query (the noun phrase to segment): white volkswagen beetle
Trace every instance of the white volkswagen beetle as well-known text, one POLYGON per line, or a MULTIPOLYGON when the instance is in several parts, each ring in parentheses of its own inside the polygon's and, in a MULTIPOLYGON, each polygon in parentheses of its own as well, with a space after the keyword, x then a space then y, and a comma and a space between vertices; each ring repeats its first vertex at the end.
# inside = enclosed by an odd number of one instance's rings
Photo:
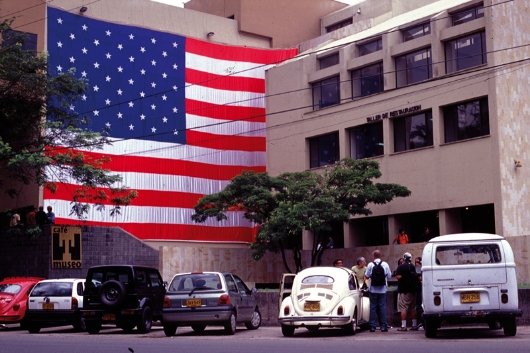
MULTIPOLYGON (((281 325, 283 335, 289 337, 293 335, 296 328, 303 327, 311 331, 317 330, 321 327, 342 327, 348 334, 355 335, 358 326, 369 323, 369 297, 364 297, 353 272, 347 268, 339 267, 312 267, 299 272, 294 278, 291 295, 284 298, 281 304, 278 321, 281 325)), ((282 288, 280 288, 280 298, 282 298, 282 288)))

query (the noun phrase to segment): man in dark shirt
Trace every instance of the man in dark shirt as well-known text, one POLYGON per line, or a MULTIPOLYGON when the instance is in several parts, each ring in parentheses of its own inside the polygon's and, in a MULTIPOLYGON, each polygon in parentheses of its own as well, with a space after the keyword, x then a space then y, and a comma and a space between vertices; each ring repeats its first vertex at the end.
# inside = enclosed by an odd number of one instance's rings
POLYGON ((43 210, 43 206, 40 206, 39 209, 40 210, 36 212, 35 217, 37 225, 42 225, 48 223, 48 219, 46 214, 43 210))
POLYGON ((398 311, 400 311, 402 324, 398 331, 407 331, 406 322, 407 318, 407 314, 409 311, 412 321, 412 325, 411 330, 418 330, 416 307, 417 293, 419 285, 419 281, 415 266, 411 262, 411 254, 407 252, 403 257, 405 261, 403 264, 399 265, 396 271, 396 277, 398 280, 398 311))

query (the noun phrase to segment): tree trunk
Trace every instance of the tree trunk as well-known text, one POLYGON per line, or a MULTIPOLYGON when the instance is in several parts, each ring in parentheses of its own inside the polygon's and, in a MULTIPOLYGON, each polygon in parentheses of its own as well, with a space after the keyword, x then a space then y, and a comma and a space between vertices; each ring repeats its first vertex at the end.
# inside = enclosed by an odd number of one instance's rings
POLYGON ((289 267, 287 263, 284 249, 282 245, 280 244, 279 243, 280 252, 281 250, 282 260, 287 273, 292 273, 292 272, 289 267))

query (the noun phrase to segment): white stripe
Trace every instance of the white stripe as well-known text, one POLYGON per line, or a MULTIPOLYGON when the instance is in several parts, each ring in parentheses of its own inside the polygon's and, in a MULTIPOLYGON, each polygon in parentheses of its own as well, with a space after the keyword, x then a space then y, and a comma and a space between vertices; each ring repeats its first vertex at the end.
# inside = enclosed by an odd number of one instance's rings
POLYGON ((127 140, 115 139, 109 138, 114 143, 111 145, 105 145, 102 150, 96 150, 96 152, 114 155, 131 155, 143 157, 149 157, 165 159, 190 161, 195 162, 216 165, 243 166, 252 167, 266 165, 266 152, 252 152, 225 150, 218 150, 187 145, 182 145, 171 143, 159 142, 147 140, 139 140, 131 139, 127 140))
POLYGON ((223 76, 227 76, 229 75, 239 77, 245 77, 265 79, 265 71, 275 64, 266 64, 268 65, 254 63, 233 61, 212 58, 186 52, 186 68, 195 69, 193 70, 201 71, 223 76))
POLYGON ((186 83, 185 91, 185 95, 187 99, 206 102, 213 104, 222 105, 239 106, 259 108, 265 108, 265 99, 263 93, 224 90, 205 87, 199 85, 186 83))
MULTIPOLYGON (((210 194, 220 192, 229 184, 230 180, 216 180, 201 178, 175 175, 157 174, 134 172, 119 172, 113 171, 113 174, 121 176, 123 180, 120 184, 113 185, 113 187, 118 187, 125 185, 130 188, 141 191, 142 190, 181 192, 201 194, 210 194)), ((71 184, 77 184, 74 178, 67 174, 62 176, 62 180, 59 180, 59 177, 55 177, 58 173, 49 172, 50 182, 63 182, 71 184)), ((50 172, 52 167, 48 167, 50 172)))
POLYGON ((186 114, 186 129, 194 129, 198 131, 221 135, 255 136, 259 136, 266 137, 266 123, 242 121, 234 121, 210 118, 190 114, 186 114))
MULTIPOLYGON (((118 224, 126 222, 136 223, 171 224, 178 224, 217 227, 247 227, 252 228, 254 225, 243 217, 244 212, 231 212, 227 213, 228 220, 219 222, 214 219, 209 219, 203 223, 196 223, 191 220, 191 215, 195 213, 194 209, 163 207, 137 206, 127 206, 121 208, 121 214, 111 217, 109 211, 112 206, 108 206, 104 209, 100 210, 92 203, 90 209, 86 217, 86 221, 104 222, 118 224)), ((52 206, 56 217, 70 219, 76 221, 80 220, 74 215, 70 215, 72 204, 68 201, 53 199, 48 199, 44 201, 44 209, 49 205, 52 206)))

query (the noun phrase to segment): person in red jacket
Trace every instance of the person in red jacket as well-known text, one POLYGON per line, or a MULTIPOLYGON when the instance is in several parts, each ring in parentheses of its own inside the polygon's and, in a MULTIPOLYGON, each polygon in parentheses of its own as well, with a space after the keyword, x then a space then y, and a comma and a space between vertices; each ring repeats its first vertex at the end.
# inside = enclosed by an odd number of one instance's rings
POLYGON ((403 229, 399 229, 399 233, 395 238, 393 242, 394 245, 397 241, 397 244, 407 244, 409 243, 409 239, 408 236, 403 229))

